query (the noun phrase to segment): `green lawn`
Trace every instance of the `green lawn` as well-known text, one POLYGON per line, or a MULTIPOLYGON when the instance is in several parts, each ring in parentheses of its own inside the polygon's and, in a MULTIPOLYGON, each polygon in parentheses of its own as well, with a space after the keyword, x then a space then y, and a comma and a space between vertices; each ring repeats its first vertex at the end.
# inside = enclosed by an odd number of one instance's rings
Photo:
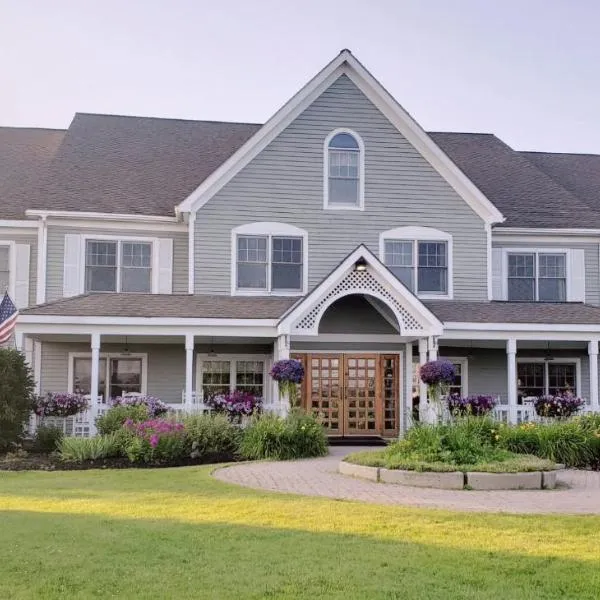
POLYGON ((0 596, 3 600, 27 598, 61 599, 70 598, 231 598, 450 599, 597 599, 600 595, 600 517, 521 516, 468 514, 390 507, 256 492, 211 480, 208 466, 176 469, 66 472, 0 473, 0 596))

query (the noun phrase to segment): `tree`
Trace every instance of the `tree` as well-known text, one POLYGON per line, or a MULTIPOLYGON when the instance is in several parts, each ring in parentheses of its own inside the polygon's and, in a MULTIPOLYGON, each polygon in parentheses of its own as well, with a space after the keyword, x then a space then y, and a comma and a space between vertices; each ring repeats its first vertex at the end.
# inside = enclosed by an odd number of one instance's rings
POLYGON ((16 349, 0 348, 0 450, 5 450, 20 440, 24 433, 26 424, 28 420, 34 396, 34 380, 31 370, 27 364, 24 355, 16 349))

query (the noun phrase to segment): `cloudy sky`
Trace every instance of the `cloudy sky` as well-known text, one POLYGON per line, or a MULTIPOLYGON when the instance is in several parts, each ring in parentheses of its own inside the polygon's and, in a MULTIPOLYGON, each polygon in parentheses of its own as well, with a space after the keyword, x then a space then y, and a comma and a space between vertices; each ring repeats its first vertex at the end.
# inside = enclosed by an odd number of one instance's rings
POLYGON ((54 127, 67 127, 75 111, 196 119, 263 122, 345 46, 353 52, 410 113, 428 130, 494 132, 515 148, 600 153, 600 1, 594 0, 60 0, 0 0, 0 125, 54 127))

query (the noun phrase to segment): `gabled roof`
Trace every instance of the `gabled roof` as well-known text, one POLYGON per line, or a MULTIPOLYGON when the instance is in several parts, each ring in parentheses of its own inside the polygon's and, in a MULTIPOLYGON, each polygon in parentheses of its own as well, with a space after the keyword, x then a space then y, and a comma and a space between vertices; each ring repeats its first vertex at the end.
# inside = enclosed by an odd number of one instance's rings
MULTIPOLYGON (((600 195, 595 205, 588 204, 577 192, 574 185, 567 189, 564 185, 565 178, 558 180, 540 168, 528 153, 516 152, 493 134, 455 133, 436 133, 429 134, 446 152, 463 172, 493 201, 507 218, 501 226, 555 228, 600 227, 600 195)), ((580 170, 579 176, 582 181, 578 187, 584 188, 590 179, 600 180, 600 160, 594 169, 588 171, 580 170)))
POLYGON ((583 201, 591 210, 600 212, 600 155, 591 154, 556 153, 534 152, 519 152, 523 156, 556 182, 583 201))
POLYGON ((258 129, 258 125, 243 123, 231 123, 85 114, 77 113, 36 197, 32 198, 27 208, 115 213, 144 214, 174 216, 174 206, 221 164, 258 129))
POLYGON ((30 205, 32 199, 37 191, 40 180, 50 163, 65 135, 65 130, 26 128, 0 127, 0 219, 22 219, 25 211, 30 205))
POLYGON ((177 208, 178 212, 192 212, 197 210, 215 194, 268 145, 316 99, 342 75, 348 76, 352 81, 413 146, 438 172, 455 190, 470 207, 488 224, 501 222, 504 218, 498 209, 449 158, 408 113, 352 54, 348 49, 344 49, 294 96, 242 146, 226 161, 199 185, 177 208))

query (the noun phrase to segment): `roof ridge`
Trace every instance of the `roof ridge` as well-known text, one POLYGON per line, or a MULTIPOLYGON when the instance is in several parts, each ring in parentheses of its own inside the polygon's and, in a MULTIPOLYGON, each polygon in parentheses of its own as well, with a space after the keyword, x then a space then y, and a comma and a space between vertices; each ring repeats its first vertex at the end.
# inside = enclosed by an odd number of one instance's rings
POLYGON ((58 128, 42 127, 24 126, 20 126, 0 125, 0 130, 5 130, 28 131, 35 131, 39 132, 41 131, 52 132, 65 132, 68 130, 65 128, 58 128))
POLYGON ((560 152, 540 151, 522 150, 517 151, 521 154, 527 154, 550 155, 573 156, 589 156, 600 157, 600 153, 592 153, 586 152, 582 153, 576 152, 560 152))
POLYGON ((115 114, 111 113, 98 113, 77 111, 74 116, 93 116, 115 118, 149 120, 166 121, 171 122, 175 121, 195 123, 209 123, 229 125, 248 125, 262 127, 262 123, 249 122, 206 119, 190 119, 170 117, 162 117, 138 115, 115 114))

